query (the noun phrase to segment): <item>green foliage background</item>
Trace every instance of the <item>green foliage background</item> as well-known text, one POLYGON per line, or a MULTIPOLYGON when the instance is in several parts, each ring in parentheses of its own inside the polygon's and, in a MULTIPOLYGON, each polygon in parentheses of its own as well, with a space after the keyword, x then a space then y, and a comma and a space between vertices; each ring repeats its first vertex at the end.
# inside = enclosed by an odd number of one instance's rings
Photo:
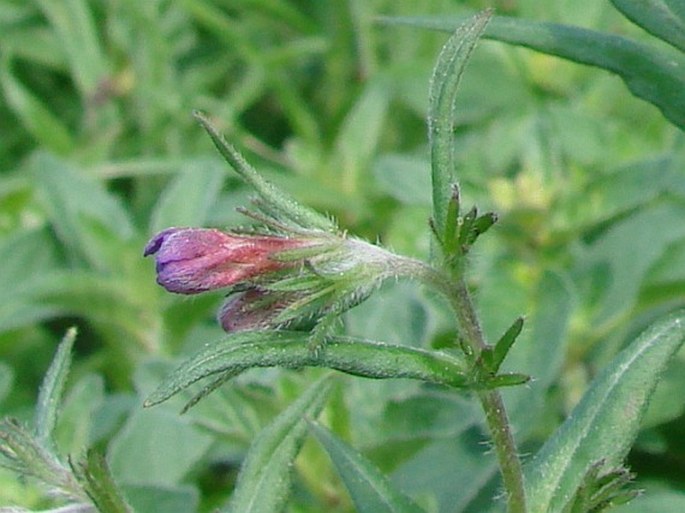
MULTIPOLYGON (((224 502, 253 435, 321 373, 317 371, 252 371, 214 394, 185 416, 177 415, 181 401, 143 411, 142 400, 181 357, 222 335, 213 318, 220 293, 190 299, 171 296, 155 284, 153 263, 142 258, 144 242, 157 230, 174 225, 230 227, 244 222, 233 208, 248 201, 249 191, 232 175, 189 113, 203 109, 260 171, 307 204, 337 217, 346 229, 413 256, 429 256, 430 181, 425 120, 429 76, 445 34, 407 27, 377 25, 374 16, 434 14, 457 17, 493 4, 501 15, 576 25, 666 46, 623 18, 609 3, 590 0, 411 1, 159 0, 0 0, 0 413, 29 419, 40 381, 67 326, 77 325, 76 360, 57 433, 61 452, 74 455, 93 445, 107 454, 115 476, 137 511, 208 511, 224 502)), ((507 365, 536 377, 532 385, 505 393, 524 452, 533 452, 570 410, 598 370, 648 323, 685 303, 685 138, 654 106, 635 98, 615 75, 523 49, 482 40, 462 82, 457 134, 458 173, 466 200, 499 212, 502 222, 477 248, 471 275, 488 336, 494 340, 518 314, 532 319, 507 365)), ((329 428, 361 450, 430 512, 490 511, 489 498, 497 486, 494 460, 485 451, 479 415, 467 398, 406 382, 374 382, 345 377, 323 415, 329 428)), ((620 511, 682 511, 685 504, 685 354, 674 360, 658 390, 628 463, 651 494, 620 511)), ((346 316, 347 332, 392 342, 438 347, 454 333, 441 301, 410 284, 391 284, 346 316)), ((299 460, 291 512, 354 511, 321 447, 307 442, 299 460)), ((38 487, 0 469, 0 506, 14 504, 39 509, 49 503, 38 487)))

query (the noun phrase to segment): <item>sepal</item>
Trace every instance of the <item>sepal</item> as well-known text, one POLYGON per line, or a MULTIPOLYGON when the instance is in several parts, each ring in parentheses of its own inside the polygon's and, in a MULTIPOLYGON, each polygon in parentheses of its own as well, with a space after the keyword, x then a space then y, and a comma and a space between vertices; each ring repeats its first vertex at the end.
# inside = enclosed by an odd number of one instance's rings
POLYGON ((454 183, 451 186, 451 194, 447 206, 444 226, 441 230, 439 226, 432 218, 430 222, 430 226, 442 253, 444 260, 449 267, 455 267, 470 250, 477 238, 488 230, 498 221, 497 213, 489 212, 479 215, 477 207, 473 206, 468 212, 462 213, 461 193, 458 184, 454 183))
POLYGON ((481 352, 481 357, 487 369, 494 374, 498 372, 500 367, 512 346, 521 332, 524 324, 524 318, 519 316, 501 337, 494 346, 489 346, 481 352))
POLYGON ((602 468, 605 463, 602 459, 590 466, 576 492, 564 507, 561 513, 599 513, 628 502, 639 495, 639 490, 628 487, 634 476, 626 468, 621 466, 602 472, 602 468))

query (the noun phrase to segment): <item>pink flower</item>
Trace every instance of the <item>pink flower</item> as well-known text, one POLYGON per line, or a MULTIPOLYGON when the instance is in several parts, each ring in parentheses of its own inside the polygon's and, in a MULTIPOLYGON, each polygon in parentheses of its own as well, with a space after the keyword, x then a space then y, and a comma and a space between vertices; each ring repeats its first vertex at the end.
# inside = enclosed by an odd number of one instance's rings
POLYGON ((234 235, 214 229, 188 228, 169 228, 155 235, 147 244, 144 251, 144 256, 155 255, 156 260, 157 282, 170 292, 190 294, 227 287, 262 277, 270 273, 295 266, 298 262, 278 260, 279 253, 312 245, 312 241, 282 236, 256 235, 234 235))

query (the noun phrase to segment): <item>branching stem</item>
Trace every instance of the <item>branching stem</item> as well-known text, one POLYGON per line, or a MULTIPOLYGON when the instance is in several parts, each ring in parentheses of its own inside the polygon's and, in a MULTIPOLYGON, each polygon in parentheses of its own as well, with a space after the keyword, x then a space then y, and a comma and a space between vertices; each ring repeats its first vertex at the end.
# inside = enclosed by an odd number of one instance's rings
MULTIPOLYGON (((500 393, 497 389, 480 391, 478 395, 485 414, 486 422, 490 432, 499 464, 505 490, 507 494, 508 513, 526 513, 526 503, 522 469, 507 413, 500 393)), ((465 343, 469 346, 474 355, 479 355, 488 345, 483 335, 482 329, 467 286, 463 277, 458 278, 450 293, 450 300, 458 317, 465 343)))
MULTIPOLYGON (((508 513, 526 513, 526 501, 522 469, 507 413, 500 392, 496 389, 479 391, 478 396, 484 411, 487 425, 490 432, 500 468, 504 487, 507 495, 508 513)), ((445 275, 424 264, 420 273, 422 279, 442 292, 449 301, 457 316, 461 330, 460 334, 474 364, 478 365, 480 353, 489 346, 485 338, 469 291, 462 274, 452 280, 446 279, 445 275)))

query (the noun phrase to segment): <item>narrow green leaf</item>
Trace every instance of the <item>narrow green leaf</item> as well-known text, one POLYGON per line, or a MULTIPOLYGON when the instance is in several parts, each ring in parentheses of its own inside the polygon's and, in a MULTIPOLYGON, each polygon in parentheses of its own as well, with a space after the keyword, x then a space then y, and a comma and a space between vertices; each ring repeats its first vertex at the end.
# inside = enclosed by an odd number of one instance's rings
POLYGON ((180 365, 146 400, 145 406, 151 406, 162 402, 199 380, 218 374, 231 373, 235 374, 254 367, 274 367, 299 368, 304 366, 327 367, 351 374, 375 379, 408 378, 457 387, 466 386, 466 375, 463 363, 451 355, 404 346, 387 344, 342 337, 331 337, 319 351, 313 352, 308 347, 309 334, 304 332, 286 331, 247 331, 234 334, 210 345, 205 349, 180 365))
POLYGON ((459 244, 463 246, 469 246, 474 240, 474 224, 478 215, 477 207, 474 206, 460 219, 461 223, 458 239, 459 244))
POLYGON ((433 194, 433 217, 438 233, 444 233, 447 213, 452 196, 452 184, 457 182, 454 175, 456 164, 454 151, 455 103, 457 91, 465 66, 479 38, 492 15, 492 11, 483 11, 458 27, 442 49, 432 75, 429 94, 428 128, 431 151, 432 184, 433 194))
POLYGON ((567 349, 570 317, 574 309, 574 300, 567 276, 549 271, 542 274, 530 294, 525 294, 517 285, 514 266, 509 261, 505 252, 492 263, 488 271, 489 279, 482 284, 479 290, 479 310, 489 313, 483 318, 497 323, 487 328, 489 336, 494 340, 501 333, 506 331, 511 318, 520 313, 521 304, 535 304, 526 321, 527 329, 523 330, 509 351, 502 365, 502 371, 521 372, 534 378, 528 386, 502 389, 510 419, 519 440, 523 440, 531 436, 549 413, 546 400, 549 396, 549 388, 558 382, 567 349), (502 290, 506 290, 508 294, 502 295, 502 290))
POLYGON ((71 362, 71 353, 77 333, 76 328, 72 327, 66 333, 58 347, 57 351, 41 385, 37 402, 34 424, 36 436, 40 443, 49 448, 52 444, 52 433, 56 423, 62 397, 71 362))
MULTIPOLYGON (((482 414, 477 403, 465 394, 455 394, 451 391, 443 390, 432 387, 421 387, 417 391, 398 394, 387 399, 384 407, 379 414, 379 420, 371 427, 372 433, 362 436, 364 447, 374 447, 397 442, 401 444, 411 440, 426 440, 455 437, 470 427, 479 422, 482 414)), ((346 399, 362 410, 361 399, 356 400, 350 393, 346 393, 346 399)), ((370 405, 378 397, 367 398, 370 405)))
POLYGON ((594 322, 604 326, 608 326, 630 313, 638 301, 646 277, 654 265, 661 260, 667 249, 685 238, 685 223, 681 222, 685 214, 685 205, 676 202, 655 203, 613 223, 585 249, 581 265, 584 272, 600 269, 601 277, 605 280, 597 290, 596 308, 594 314, 594 322))
POLYGON ((310 429, 328 453, 349 492, 358 513, 419 513, 424 511, 408 497, 398 490, 394 486, 375 466, 362 455, 337 437, 329 430, 317 423, 311 422, 310 429))
POLYGON ((478 421, 480 415, 470 415, 470 423, 456 436, 439 436, 427 439, 426 444, 393 471, 393 481, 404 490, 415 495, 427 495, 435 501, 434 511, 449 513, 465 513, 503 511, 503 507, 493 508, 492 499, 499 491, 493 483, 498 473, 497 463, 493 451, 483 446, 483 432, 478 421))
POLYGON ((395 153, 387 153, 373 158, 373 172, 376 184, 380 191, 396 199, 403 204, 422 207, 430 205, 431 197, 430 174, 425 171, 429 168, 429 162, 427 157, 414 155, 395 153))
POLYGON ((76 259, 86 259, 93 267, 100 268, 113 257, 103 247, 108 238, 127 239, 133 235, 134 228, 127 211, 116 197, 109 193, 101 182, 95 180, 84 171, 66 161, 44 152, 39 152, 31 157, 29 164, 39 197, 53 227, 58 236, 71 256, 76 259), (102 241, 97 241, 92 229, 88 230, 89 224, 112 232, 102 241))
POLYGON ((496 343, 493 352, 492 371, 496 373, 504 360, 514 342, 521 332, 523 327, 524 321, 524 317, 519 317, 513 323, 496 343))
POLYGON ((5 61, 0 69, 0 83, 5 101, 26 129, 37 141, 56 154, 67 154, 74 148, 74 141, 66 125, 52 113, 42 101, 28 90, 14 75, 9 62, 5 61))
POLYGON ((476 237, 484 233, 492 227, 498 220, 498 215, 493 212, 487 212, 476 219, 473 227, 476 237))
MULTIPOLYGON (((527 47, 537 51, 561 57, 579 63, 601 68, 619 75, 634 95, 657 106, 668 120, 680 127, 685 127, 685 58, 675 52, 669 52, 623 37, 570 26, 503 17, 494 17, 483 34, 484 38, 527 47)), ((430 17, 414 17, 410 18, 384 18, 383 22, 405 24, 437 30, 452 32, 460 20, 430 17)))
POLYGON ((629 19, 649 32, 685 52, 685 3, 681 0, 611 0, 612 4, 629 19))
POLYGON ((196 111, 193 115, 203 127, 207 131, 219 152, 234 169, 247 183, 253 187, 263 201, 266 207, 273 209, 281 218, 290 220, 300 227, 309 228, 315 228, 327 231, 335 231, 336 227, 332 220, 301 204, 263 178, 243 157, 233 146, 229 144, 203 113, 196 111))
POLYGON ((291 480, 292 465, 307 435, 307 420, 316 418, 322 410, 330 388, 330 381, 325 378, 315 383, 268 426, 257 435, 242 466, 234 492, 228 505, 222 511, 229 513, 277 513, 282 511, 287 499, 291 480))
MULTIPOLYGON (((142 347, 149 351, 154 351, 154 341, 150 339, 150 329, 154 329, 157 320, 147 318, 145 312, 149 311, 150 306, 148 289, 142 284, 132 292, 130 281, 117 274, 112 275, 90 271, 71 271, 55 272, 50 275, 44 276, 34 294, 35 301, 39 304, 53 309, 52 315, 76 315, 88 320, 96 329, 104 329, 105 334, 110 328, 115 332, 114 340, 119 349, 139 351, 142 347), (133 349, 136 344, 138 349, 133 349)), ((121 251, 115 255, 122 256, 121 251)), ((148 285, 154 287, 154 282, 148 285)))
POLYGON ((184 414, 199 402, 228 381, 240 373, 240 371, 231 372, 230 370, 225 372, 221 373, 214 379, 207 384, 188 401, 186 403, 183 407, 180 413, 184 414))
POLYGON ((444 250, 448 255, 454 254, 458 251, 457 242, 459 238, 461 203, 461 194, 458 184, 451 184, 452 191, 446 214, 444 232, 439 238, 442 243, 444 250))
POLYGON ((569 417, 528 464, 525 470, 530 511, 560 511, 576 492, 591 465, 601 460, 605 469, 617 468, 621 464, 637 433, 640 421, 661 373, 672 355, 679 349, 685 340, 685 312, 679 312, 656 324, 617 356, 612 362, 593 382, 581 401, 569 417))
MULTIPOLYGON (((7 19, 3 19, 5 29, 0 34, 0 44, 5 52, 18 60, 30 62, 40 67, 44 66, 52 70, 67 71, 66 59, 58 43, 55 32, 42 23, 31 26, 17 23, 8 23, 7 19)), ((27 19, 35 14, 27 14, 27 19)))
POLYGON ((123 497, 117 487, 112 477, 104 457, 91 449, 86 456, 86 460, 78 464, 72 466, 74 473, 84 490, 97 508, 99 513, 132 513, 132 510, 123 497))
POLYGON ((45 15, 49 20, 59 39, 59 43, 67 57, 77 85, 83 97, 92 94, 100 81, 104 79, 107 72, 107 63, 100 43, 102 39, 97 32, 91 5, 85 0, 65 0, 58 2, 50 0, 39 0, 38 4, 45 15))

